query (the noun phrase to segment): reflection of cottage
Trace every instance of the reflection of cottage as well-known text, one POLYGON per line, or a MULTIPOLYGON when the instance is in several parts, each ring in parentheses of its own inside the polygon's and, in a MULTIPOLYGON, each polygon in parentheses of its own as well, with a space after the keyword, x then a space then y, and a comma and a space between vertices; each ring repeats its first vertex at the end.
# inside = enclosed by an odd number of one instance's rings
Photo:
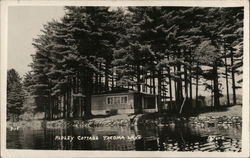
POLYGON ((157 100, 155 95, 140 93, 132 91, 133 92, 113 93, 108 93, 104 94, 92 95, 91 100, 92 107, 91 108, 92 110, 92 114, 96 115, 97 114, 107 114, 113 111, 114 111, 120 114, 129 114, 133 113, 150 112, 156 112, 157 110, 157 100))

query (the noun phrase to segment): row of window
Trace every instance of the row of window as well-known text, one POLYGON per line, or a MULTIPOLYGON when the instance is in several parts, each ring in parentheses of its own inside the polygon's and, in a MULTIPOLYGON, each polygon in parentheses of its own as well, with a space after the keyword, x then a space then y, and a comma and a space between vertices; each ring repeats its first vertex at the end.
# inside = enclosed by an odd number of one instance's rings
POLYGON ((128 100, 128 96, 110 96, 106 98, 106 101, 108 105, 117 104, 127 104, 128 100))

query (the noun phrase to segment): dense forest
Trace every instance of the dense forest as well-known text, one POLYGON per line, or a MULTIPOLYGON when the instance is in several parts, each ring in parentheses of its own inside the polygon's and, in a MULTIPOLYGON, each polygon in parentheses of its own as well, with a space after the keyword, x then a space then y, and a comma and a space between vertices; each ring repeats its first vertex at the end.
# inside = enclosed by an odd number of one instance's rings
MULTIPOLYGON (((243 49, 243 8, 212 8, 190 7, 77 7, 65 7, 65 14, 59 21, 53 20, 44 25, 40 35, 34 39, 33 46, 37 49, 32 56, 33 61, 29 66, 33 69, 25 75, 22 84, 26 94, 34 99, 33 112, 45 112, 45 119, 72 118, 78 117, 85 118, 91 117, 91 95, 123 90, 127 89, 139 92, 157 95, 159 113, 161 113, 165 104, 169 105, 168 110, 177 113, 182 113, 199 107, 199 96, 206 91, 211 93, 214 108, 221 107, 220 97, 226 95, 228 106, 237 104, 236 91, 240 86, 242 81, 243 49), (79 105, 83 108, 76 112, 74 107, 79 105), (222 94, 222 88, 226 88, 226 94, 222 94)), ((9 79, 14 74, 12 70, 8 70, 8 98, 15 92, 9 90, 13 85, 9 79)), ((8 99, 8 111, 17 111, 11 104, 8 99)))

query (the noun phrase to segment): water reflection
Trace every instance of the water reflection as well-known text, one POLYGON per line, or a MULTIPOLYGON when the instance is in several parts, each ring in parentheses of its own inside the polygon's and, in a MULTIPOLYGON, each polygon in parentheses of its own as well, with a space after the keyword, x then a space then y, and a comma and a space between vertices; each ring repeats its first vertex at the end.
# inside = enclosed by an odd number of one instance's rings
POLYGON ((214 127, 204 128, 195 128, 179 126, 173 127, 151 127, 149 126, 142 130, 137 131, 142 135, 143 140, 140 140, 140 144, 143 144, 136 150, 149 150, 172 151, 228 151, 236 151, 241 152, 241 129, 233 128, 229 130, 225 131, 224 129, 214 127))
POLYGON ((241 151, 241 128, 237 128, 235 127, 228 129, 221 128, 216 126, 212 127, 200 127, 183 125, 181 126, 158 126, 112 127, 79 128, 71 127, 67 128, 39 130, 23 129, 16 131, 7 131, 7 148, 12 149, 32 149, 65 150, 119 150, 123 151, 127 150, 154 151, 158 150, 163 151, 237 151, 241 151), (63 139, 65 140, 55 140, 55 136, 70 136, 74 137, 73 141, 63 139), (98 140, 89 140, 89 137, 98 137, 98 140), (140 136, 136 139, 127 139, 134 136, 140 136), (120 136, 118 137, 108 137, 110 136, 120 136), (107 138, 117 138, 115 139, 105 139, 107 138), (124 135, 124 139, 120 137, 124 135))

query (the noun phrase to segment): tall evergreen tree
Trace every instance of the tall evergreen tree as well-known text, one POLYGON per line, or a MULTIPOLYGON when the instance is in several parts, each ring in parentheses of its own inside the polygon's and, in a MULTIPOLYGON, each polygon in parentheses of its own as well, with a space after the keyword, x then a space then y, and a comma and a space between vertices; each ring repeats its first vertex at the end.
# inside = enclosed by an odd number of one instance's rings
POLYGON ((17 121, 19 118, 19 117, 23 112, 24 94, 21 77, 19 76, 18 72, 14 69, 9 69, 7 73, 7 120, 17 121))
POLYGON ((158 96, 158 108, 160 113, 169 97, 170 107, 180 112, 191 109, 193 97, 193 81, 196 80, 196 106, 198 105, 199 85, 203 84, 211 89, 213 93, 215 107, 220 105, 219 97, 221 96, 220 86, 221 68, 225 67, 226 84, 229 76, 232 75, 234 95, 237 88, 234 75, 242 73, 242 45, 243 41, 242 22, 242 8, 227 9, 215 8, 181 7, 86 7, 71 7, 65 7, 65 14, 60 21, 52 21, 44 26, 43 34, 33 41, 37 52, 33 55, 32 74, 28 77, 33 81, 25 83, 34 97, 37 104, 37 111, 45 111, 46 119, 78 117, 91 117, 91 95, 108 92, 117 89, 126 88, 146 93, 150 93, 158 96), (213 80, 213 86, 207 84, 208 80, 213 80), (206 81, 201 81, 202 76, 206 81), (176 103, 172 103, 175 97, 176 103))

